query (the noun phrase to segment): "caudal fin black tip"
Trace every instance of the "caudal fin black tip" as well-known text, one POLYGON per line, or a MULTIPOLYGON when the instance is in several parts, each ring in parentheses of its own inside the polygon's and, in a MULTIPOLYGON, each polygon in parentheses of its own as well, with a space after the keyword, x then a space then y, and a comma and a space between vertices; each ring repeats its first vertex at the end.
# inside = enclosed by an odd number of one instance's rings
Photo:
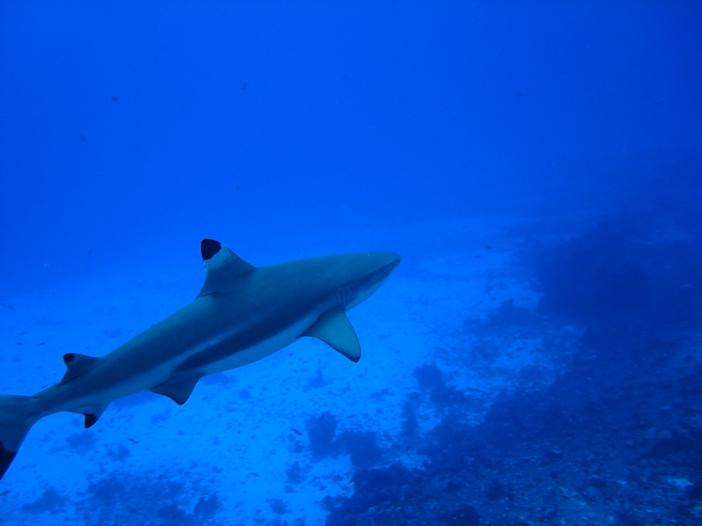
POLYGON ((4 475, 14 459, 28 431, 38 418, 34 416, 34 404, 35 400, 31 397, 25 396, 9 396, 0 396, 0 479, 4 475))
POLYGON ((0 478, 2 478, 8 469, 10 465, 14 459, 17 453, 16 451, 10 451, 6 450, 0 441, 0 478))

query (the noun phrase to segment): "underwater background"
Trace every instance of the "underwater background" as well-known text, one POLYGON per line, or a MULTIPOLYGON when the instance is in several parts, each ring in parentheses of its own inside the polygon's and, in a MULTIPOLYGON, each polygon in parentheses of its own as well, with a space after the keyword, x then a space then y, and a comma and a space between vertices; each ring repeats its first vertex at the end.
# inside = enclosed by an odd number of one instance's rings
POLYGON ((0 394, 31 394, 61 379, 65 352, 103 355, 195 297, 204 276, 197 244, 212 236, 257 266, 307 256, 362 250, 395 250, 404 261, 371 299, 349 313, 364 349, 358 365, 308 338, 258 363, 204 379, 183 408, 157 395, 141 394, 115 401, 94 428, 84 431, 80 415, 57 414, 35 425, 0 485, 0 525, 488 525, 692 525, 702 523, 702 35, 702 4, 695 1, 555 2, 419 1, 334 2, 0 1, 0 394))

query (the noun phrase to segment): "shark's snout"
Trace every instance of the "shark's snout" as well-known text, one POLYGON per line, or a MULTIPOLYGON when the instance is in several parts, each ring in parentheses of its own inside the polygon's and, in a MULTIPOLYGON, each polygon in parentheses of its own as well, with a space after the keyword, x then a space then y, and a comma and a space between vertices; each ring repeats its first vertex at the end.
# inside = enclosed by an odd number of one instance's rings
POLYGON ((340 256, 346 264, 346 271, 343 275, 343 280, 340 290, 344 290, 344 298, 342 302, 347 309, 354 307, 369 297, 383 282, 399 264, 401 260, 400 255, 394 252, 369 252, 365 253, 340 256))
POLYGON ((382 252, 376 254, 377 266, 372 273, 372 276, 381 280, 385 278, 399 265, 401 258, 399 254, 394 252, 382 252))
POLYGON ((392 273, 392 271, 401 263, 401 258, 399 254, 395 253, 387 253, 387 261, 383 268, 386 276, 392 273))

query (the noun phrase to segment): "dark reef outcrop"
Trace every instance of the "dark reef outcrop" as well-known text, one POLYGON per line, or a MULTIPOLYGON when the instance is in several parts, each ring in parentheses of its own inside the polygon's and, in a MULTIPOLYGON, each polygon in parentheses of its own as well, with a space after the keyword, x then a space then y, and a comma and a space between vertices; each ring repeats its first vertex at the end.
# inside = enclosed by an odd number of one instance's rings
POLYGON ((508 526, 545 524, 692 525, 702 522, 702 364, 693 339, 702 327, 702 239, 688 236, 661 237, 651 224, 621 219, 604 222, 574 238, 532 246, 529 260, 541 299, 536 316, 505 301, 483 325, 508 336, 531 323, 571 324, 581 328, 580 350, 572 357, 567 368, 545 389, 508 392, 497 398, 478 425, 465 419, 474 407, 468 395, 449 385, 440 364, 425 364, 414 371, 417 384, 441 420, 427 432, 421 433, 418 393, 409 396, 405 405, 403 430, 389 458, 420 454, 426 460, 413 470, 400 463, 366 469, 356 464, 353 495, 334 502, 326 525, 445 524, 508 526))

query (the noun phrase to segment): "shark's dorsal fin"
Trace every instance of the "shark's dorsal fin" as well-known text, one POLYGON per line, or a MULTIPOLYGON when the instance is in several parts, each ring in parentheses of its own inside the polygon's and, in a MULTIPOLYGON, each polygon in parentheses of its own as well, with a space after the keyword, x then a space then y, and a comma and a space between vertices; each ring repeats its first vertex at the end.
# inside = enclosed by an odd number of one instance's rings
POLYGON ((188 400, 201 376, 179 376, 170 379, 158 385, 151 388, 150 391, 169 397, 178 404, 182 405, 188 400))
POLYGON ((323 341, 342 354, 354 362, 358 362, 361 357, 361 349, 359 340, 351 323, 344 311, 334 311, 326 314, 319 318, 303 335, 308 336, 315 337, 323 341))
POLYGON ((81 354, 73 353, 67 353, 62 357, 67 368, 67 370, 62 379, 61 383, 67 382, 76 378, 92 368, 98 363, 99 358, 81 354))
POLYGON ((200 296, 213 293, 225 288, 234 280, 255 270, 255 266, 252 265, 226 247, 222 246, 220 242, 210 239, 203 239, 201 242, 201 253, 207 272, 205 282, 198 296, 200 296))

